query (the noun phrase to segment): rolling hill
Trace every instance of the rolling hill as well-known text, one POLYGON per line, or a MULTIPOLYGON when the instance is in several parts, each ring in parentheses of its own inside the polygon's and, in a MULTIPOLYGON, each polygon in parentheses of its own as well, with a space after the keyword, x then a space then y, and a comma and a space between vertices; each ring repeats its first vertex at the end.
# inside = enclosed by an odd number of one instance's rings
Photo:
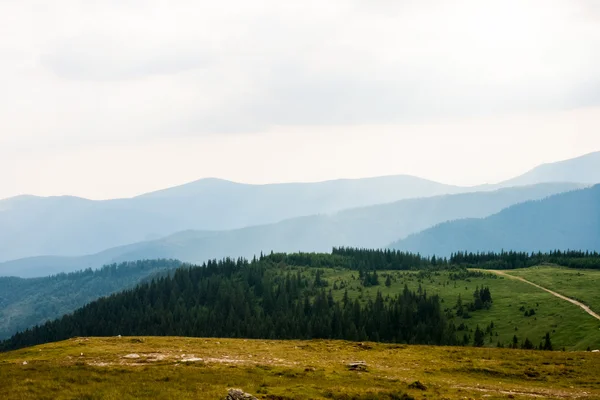
POLYGON ((556 195, 539 201, 532 201, 510 207, 496 214, 483 219, 466 219, 443 223, 394 243, 390 247, 394 249, 403 250, 425 254, 447 255, 457 251, 479 252, 508 250, 521 251, 541 251, 574 249, 579 250, 600 250, 600 184, 590 188, 556 195))
POLYGON ((409 199, 387 204, 347 210, 330 215, 319 215, 290 219, 274 224, 263 225, 228 231, 213 232, 188 230, 161 239, 112 248, 96 254, 80 257, 41 257, 21 259, 0 264, 0 275, 8 276, 33 277, 97 267, 110 263, 155 258, 171 258, 193 263, 200 263, 212 258, 233 257, 251 257, 261 252, 328 251, 337 246, 381 248, 398 238, 417 232, 442 222, 461 218, 489 216, 511 205, 532 199, 541 199, 553 194, 575 189, 581 186, 573 184, 542 184, 526 187, 510 188, 493 191, 448 195, 419 199, 409 199))

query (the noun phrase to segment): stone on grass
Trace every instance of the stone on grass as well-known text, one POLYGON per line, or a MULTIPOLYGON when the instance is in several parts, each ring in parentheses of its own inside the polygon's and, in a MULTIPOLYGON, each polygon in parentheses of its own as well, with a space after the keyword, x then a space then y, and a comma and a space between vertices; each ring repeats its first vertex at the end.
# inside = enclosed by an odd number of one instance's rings
POLYGON ((228 394, 225 399, 226 400, 258 400, 257 398, 249 394, 244 392, 240 389, 230 389, 228 390, 228 394))
POLYGON ((352 371, 366 371, 367 369, 367 363, 364 361, 355 361, 347 364, 347 368, 352 371))

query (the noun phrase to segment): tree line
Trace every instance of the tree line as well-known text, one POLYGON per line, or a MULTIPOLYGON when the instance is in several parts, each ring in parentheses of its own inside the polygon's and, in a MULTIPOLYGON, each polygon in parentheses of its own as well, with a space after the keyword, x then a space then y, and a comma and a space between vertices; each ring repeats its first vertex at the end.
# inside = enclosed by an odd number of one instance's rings
POLYGON ((600 253, 596 252, 567 250, 569 251, 557 250, 545 253, 539 252, 535 253, 508 251, 503 251, 499 253, 493 252, 483 252, 479 253, 467 252, 459 252, 453 253, 448 261, 452 265, 490 269, 509 269, 526 268, 542 264, 555 264, 571 268, 592 269, 600 269, 600 253))

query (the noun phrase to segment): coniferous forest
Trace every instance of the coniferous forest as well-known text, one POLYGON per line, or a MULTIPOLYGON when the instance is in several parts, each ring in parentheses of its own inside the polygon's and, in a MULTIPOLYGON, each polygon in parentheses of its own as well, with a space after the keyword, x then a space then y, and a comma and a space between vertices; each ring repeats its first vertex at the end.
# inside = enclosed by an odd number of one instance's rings
MULTIPOLYGON (((380 292, 365 301, 351 300, 346 293, 336 300, 327 281, 321 278, 320 268, 337 268, 356 271, 364 287, 390 284, 389 277, 380 280, 377 270, 418 270, 422 271, 451 270, 450 278, 482 273, 465 270, 464 266, 494 267, 519 265, 542 260, 561 260, 565 263, 593 268, 600 258, 597 254, 575 252, 542 254, 503 253, 499 254, 472 254, 456 253, 450 259, 429 257, 389 250, 371 250, 336 248, 329 254, 302 253, 261 255, 252 260, 238 259, 213 260, 197 267, 185 266, 146 282, 132 289, 97 300, 61 318, 19 333, 1 343, 0 350, 7 350, 79 336, 145 335, 287 339, 309 339, 313 338, 380 341, 385 342, 444 345, 469 344, 464 337, 458 338, 457 329, 442 306, 439 297, 429 295, 424 291, 411 291, 406 287, 394 296, 383 296, 380 292), (312 274, 301 273, 300 268, 311 270, 312 274)), ((473 311, 491 306, 493 294, 486 288, 476 290, 473 303, 466 310, 473 311)))
MULTIPOLYGON (((379 294, 364 304, 347 298, 335 302, 331 292, 319 282, 317 273, 314 281, 299 273, 281 271, 288 256, 275 254, 251 261, 235 260, 210 261, 201 267, 182 267, 170 276, 160 278, 128 291, 95 301, 72 314, 18 334, 3 343, 1 349, 6 350, 78 336, 157 335, 285 339, 335 338, 339 339, 431 344, 455 344, 454 327, 445 319, 438 297, 414 293, 407 289, 393 298, 384 298, 379 294)), ((322 263, 327 256, 315 255, 315 263, 322 263)))
POLYGON ((181 266, 181 262, 174 260, 155 259, 107 265, 97 270, 88 269, 67 274, 63 273, 45 277, 25 279, 13 277, 0 277, 0 340, 10 337, 16 332, 56 318, 71 312, 92 301, 104 296, 134 287, 141 282, 181 266))

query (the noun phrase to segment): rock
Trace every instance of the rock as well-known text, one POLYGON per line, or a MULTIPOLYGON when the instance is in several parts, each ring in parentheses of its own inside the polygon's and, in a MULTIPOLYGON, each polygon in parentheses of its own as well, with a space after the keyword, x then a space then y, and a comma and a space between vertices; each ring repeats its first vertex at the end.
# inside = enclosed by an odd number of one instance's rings
POLYGON ((600 351, 600 350, 596 349, 591 351, 593 352, 591 353, 599 353, 600 351))
POLYGON ((139 359, 140 357, 140 355, 136 354, 130 354, 123 356, 123 358, 128 359, 139 359))
POLYGON ((28 362, 27 361, 23 361, 23 365, 28 365, 28 362))
POLYGON ((182 358, 181 362, 199 362, 204 360, 201 358, 194 357, 191 357, 187 358, 182 358))
POLYGON ((347 368, 352 371, 367 371, 367 363, 364 361, 356 361, 347 364, 347 368))
POLYGON ((230 389, 228 390, 228 394, 225 399, 226 400, 258 400, 257 398, 249 394, 244 392, 240 389, 230 389))

